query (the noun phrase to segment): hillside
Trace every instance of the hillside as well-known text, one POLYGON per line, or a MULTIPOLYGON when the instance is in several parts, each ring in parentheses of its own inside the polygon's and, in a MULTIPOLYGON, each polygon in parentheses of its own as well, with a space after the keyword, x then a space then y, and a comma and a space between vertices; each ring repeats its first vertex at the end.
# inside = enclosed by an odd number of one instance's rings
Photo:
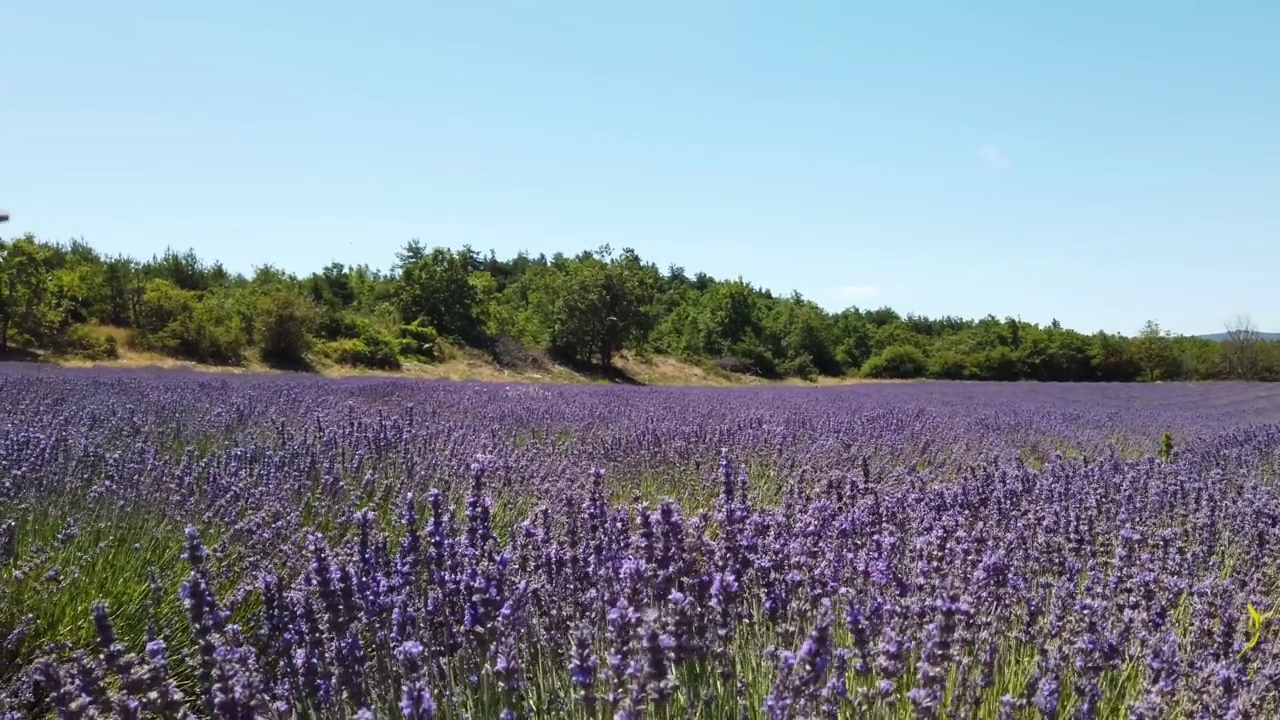
MULTIPOLYGON (((1216 342, 1224 342, 1230 339, 1230 334, 1226 332, 1219 332, 1210 334, 1198 335, 1199 338, 1216 342)), ((1280 333, 1274 332, 1257 332, 1258 339, 1265 341, 1280 341, 1280 333)))
POLYGON ((1209 339, 1171 335, 1151 320, 1133 336, 1070 329, 1055 321, 1043 325, 1011 317, 922 316, 885 307, 829 310, 796 292, 782 294, 740 279, 722 280, 673 265, 664 271, 629 248, 499 259, 495 254, 407 242, 388 269, 331 263, 302 277, 272 266, 256 266, 251 276, 233 272, 217 261, 172 251, 146 260, 102 254, 82 241, 49 244, 30 234, 0 243, 0 275, 7 289, 0 301, 0 354, 11 348, 95 361, 140 358, 245 369, 258 367, 329 372, 394 371, 436 376, 519 376, 675 384, 772 381, 844 382, 851 378, 1082 382, 1221 380, 1280 380, 1280 341, 1246 350, 1209 339))
MULTIPOLYGON (((590 384, 595 383, 626 384, 646 386, 752 386, 790 384, 811 384, 798 379, 768 379, 723 371, 713 365, 705 366, 663 355, 635 355, 625 352, 615 360, 613 371, 606 373, 596 368, 576 368, 542 358, 522 368, 501 367, 485 353, 464 347, 451 349, 448 359, 433 363, 406 361, 399 370, 383 370, 345 366, 318 358, 310 370, 329 377, 368 376, 390 376, 459 381, 590 384)), ((99 367, 184 369, 215 373, 265 373, 290 372, 275 369, 253 356, 238 365, 217 365, 170 357, 159 353, 132 348, 131 330, 99 327, 92 330, 96 336, 113 338, 118 349, 116 358, 92 359, 57 353, 12 353, 12 360, 45 362, 65 367, 99 367)), ((837 384, 873 381, 848 377, 818 379, 818 384, 837 384)))

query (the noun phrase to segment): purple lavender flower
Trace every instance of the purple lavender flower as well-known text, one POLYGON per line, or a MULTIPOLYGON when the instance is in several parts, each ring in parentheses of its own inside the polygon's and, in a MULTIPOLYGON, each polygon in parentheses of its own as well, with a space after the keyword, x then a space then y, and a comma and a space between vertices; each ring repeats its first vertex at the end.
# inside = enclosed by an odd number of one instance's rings
POLYGON ((580 700, 589 713, 593 710, 597 699, 595 692, 599 662, 592 645, 592 634, 590 626, 582 624, 574 632, 569 656, 570 670, 570 677, 580 700))

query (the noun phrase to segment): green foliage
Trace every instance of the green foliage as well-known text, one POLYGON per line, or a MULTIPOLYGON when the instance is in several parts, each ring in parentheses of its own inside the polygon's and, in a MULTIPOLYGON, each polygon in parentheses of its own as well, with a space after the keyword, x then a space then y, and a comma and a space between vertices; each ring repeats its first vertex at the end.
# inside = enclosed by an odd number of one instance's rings
POLYGON ((882 379, 907 379, 923 377, 927 370, 927 363, 924 353, 918 348, 908 345, 895 345, 887 348, 869 359, 862 367, 861 373, 864 377, 882 379))
POLYGON ((1004 346, 999 346, 977 353, 969 359, 970 376, 979 379, 1001 381, 1010 381, 1019 379, 1019 363, 1017 355, 1011 348, 1004 346))
POLYGON ((243 362, 248 345, 248 336, 242 315, 238 312, 232 298, 223 293, 210 293, 198 304, 188 322, 180 323, 176 329, 187 355, 197 360, 218 364, 239 364, 243 362))
POLYGON ((967 359, 956 351, 944 349, 936 352, 929 358, 927 374, 930 378, 948 380, 960 380, 971 374, 967 359))
POLYGON ((1242 657, 1252 651, 1257 645, 1265 628, 1271 621, 1275 614, 1274 610, 1263 613, 1256 608, 1253 603, 1249 601, 1247 608, 1249 619, 1248 632, 1249 638, 1238 655, 1242 657))
POLYGON ((1076 379, 1088 379, 1091 372, 1090 343, 1088 338, 1080 334, 1053 327, 1043 329, 1033 326, 1024 328, 1021 345, 1017 352, 1018 370, 1019 377, 1045 381, 1061 382, 1076 379))
POLYGON ((99 361, 115 359, 119 357, 118 341, 113 335, 101 332, 96 328, 85 325, 74 325, 69 330, 51 349, 59 353, 92 361, 99 361))
POLYGON ((337 309, 327 305, 317 306, 314 332, 317 338, 327 340, 335 340, 343 338, 352 338, 358 336, 361 331, 361 318, 356 314, 347 310, 337 309))
POLYGON ((261 356, 263 360, 276 366, 291 367, 301 367, 306 365, 306 355, 310 351, 313 340, 311 334, 316 315, 315 307, 310 300, 299 292, 289 288, 282 288, 269 291, 259 299, 257 318, 261 356))
POLYGON ((433 327, 442 334, 468 343, 481 344, 486 338, 482 310, 482 296, 483 284, 475 282, 472 277, 472 267, 478 260, 474 252, 468 248, 455 252, 440 247, 428 252, 416 241, 412 241, 399 255, 399 281, 396 293, 396 302, 405 323, 420 321, 433 327))
POLYGON ((779 369, 783 375, 799 378, 807 381, 811 381, 815 379, 819 373, 816 365, 808 355, 797 355, 783 362, 779 369))
POLYGON ((7 350, 11 339, 18 345, 31 346, 47 345, 56 334, 63 319, 63 313, 52 287, 53 253, 49 247, 36 241, 35 237, 29 234, 10 242, 0 241, 0 351, 7 350))
POLYGON ((1171 432, 1166 431, 1162 436, 1158 455, 1161 460, 1167 462, 1171 459, 1174 447, 1174 440, 1171 432))
POLYGON ((771 313, 766 316, 764 337, 766 346, 774 357, 781 360, 779 368, 782 373, 808 379, 819 373, 826 375, 839 375, 843 371, 834 351, 834 329, 829 317, 819 306, 803 299, 797 294, 789 298, 775 303, 771 313))
POLYGON ((735 358, 740 365, 746 369, 738 371, 769 378, 777 376, 781 371, 773 355, 752 338, 736 344, 730 348, 732 355, 727 357, 735 358))
POLYGON ((435 329, 419 320, 407 325, 400 326, 397 346, 400 355, 430 362, 441 359, 439 335, 435 329))
POLYGON ((1152 320, 1133 337, 1105 333, 1081 334, 1052 322, 1047 326, 991 315, 974 320, 901 314, 888 307, 830 312, 797 294, 776 295, 740 279, 721 280, 673 266, 662 272, 629 249, 617 255, 608 247, 574 256, 520 254, 508 260, 411 242, 399 253, 393 273, 333 262, 302 279, 269 264, 244 277, 186 251, 169 250, 148 260, 103 256, 85 243, 50 244, 28 235, 0 243, 0 352, 11 344, 97 358, 110 356, 108 347, 76 328, 103 325, 129 329, 135 346, 200 362, 241 363, 255 346, 267 363, 302 368, 313 345, 338 363, 393 369, 404 359, 439 362, 451 341, 481 349, 507 367, 536 367, 550 354, 571 362, 609 365, 620 352, 669 354, 727 371, 764 377, 863 374, 876 377, 928 377, 941 379, 1129 382, 1234 379, 1280 380, 1280 344, 1241 334, 1228 343, 1171 335, 1152 320))
POLYGON ((1176 379, 1181 373, 1171 334, 1161 329, 1160 324, 1148 320, 1133 343, 1134 354, 1144 369, 1150 381, 1176 379))
POLYGON ((163 334, 167 328, 193 315, 199 298, 195 292, 181 289, 168 280, 160 279, 152 279, 146 283, 141 297, 139 301, 136 321, 138 333, 135 337, 145 344, 152 344, 151 338, 157 338, 163 334))
POLYGON ((615 355, 626 347, 645 343, 652 328, 650 309, 657 283, 656 270, 643 264, 634 252, 628 249, 615 259, 607 247, 596 253, 587 253, 563 264, 562 270, 544 276, 533 294, 544 296, 536 305, 545 315, 541 320, 549 329, 549 349, 561 358, 576 362, 597 362, 604 367, 610 365, 615 355))
POLYGON ((397 344, 389 337, 381 333, 371 332, 356 338, 346 338, 324 343, 321 347, 321 353, 340 364, 356 367, 393 370, 400 369, 401 361, 397 351, 397 344))
POLYGON ((842 368, 857 370, 873 355, 871 333, 874 328, 868 321, 867 316, 853 307, 838 313, 833 319, 833 341, 835 348, 835 355, 842 368))
POLYGON ((249 338, 243 316, 236 307, 233 297, 224 292, 199 293, 179 288, 167 279, 148 280, 138 304, 139 323, 133 338, 134 346, 174 356, 211 364, 241 364, 244 360, 249 338))
POLYGON ((1090 337, 1090 359, 1095 371, 1095 379, 1110 382, 1122 382, 1136 380, 1142 374, 1142 367, 1131 346, 1131 342, 1120 336, 1100 332, 1090 337))
POLYGON ((929 341, 924 337, 913 332, 907 324, 901 321, 894 321, 872 329, 870 333, 870 346, 873 355, 881 354, 886 350, 893 347, 912 347, 923 351, 929 341))

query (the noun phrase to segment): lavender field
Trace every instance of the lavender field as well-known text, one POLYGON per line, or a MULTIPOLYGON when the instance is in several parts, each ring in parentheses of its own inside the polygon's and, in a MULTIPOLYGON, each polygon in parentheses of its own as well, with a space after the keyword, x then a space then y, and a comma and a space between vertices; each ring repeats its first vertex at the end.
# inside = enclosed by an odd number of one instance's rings
POLYGON ((1280 579, 1280 387, 1261 385, 868 384, 836 388, 680 389, 457 384, 390 379, 324 379, 13 367, 0 369, 0 714, 5 717, 816 718, 1271 718, 1280 713, 1280 630, 1271 619, 1280 579))

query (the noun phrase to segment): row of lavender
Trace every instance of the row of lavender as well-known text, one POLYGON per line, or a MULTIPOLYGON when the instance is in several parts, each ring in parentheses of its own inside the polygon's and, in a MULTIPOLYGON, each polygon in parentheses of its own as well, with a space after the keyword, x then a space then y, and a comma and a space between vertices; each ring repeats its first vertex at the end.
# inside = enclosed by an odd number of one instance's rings
POLYGON ((1280 647, 1268 622, 1278 557, 1276 469, 1280 396, 1261 386, 1144 387, 900 385, 821 390, 671 390, 454 385, 384 380, 329 381, 112 372, 58 373, 29 369, 0 375, 6 413, 0 424, 0 618, 1 708, 19 717, 55 708, 65 716, 729 717, 1274 716, 1280 647), (1176 439, 1172 456, 1154 457, 1165 431, 1176 439))

